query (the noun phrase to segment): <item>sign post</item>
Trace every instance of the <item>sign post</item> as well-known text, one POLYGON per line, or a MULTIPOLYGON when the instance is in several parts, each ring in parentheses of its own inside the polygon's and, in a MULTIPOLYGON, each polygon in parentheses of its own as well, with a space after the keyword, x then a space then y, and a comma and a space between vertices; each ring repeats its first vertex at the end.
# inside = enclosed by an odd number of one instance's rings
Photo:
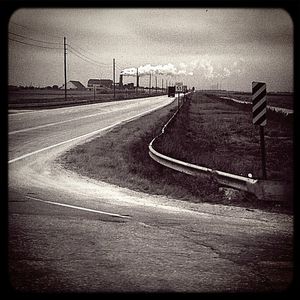
POLYGON ((266 168, 266 156, 264 136, 264 125, 265 127, 267 122, 266 115, 267 110, 266 91, 266 84, 262 82, 252 82, 252 104, 253 124, 255 125, 259 125, 260 131, 260 139, 261 151, 262 165, 263 179, 267 179, 266 168))
POLYGON ((94 84, 93 88, 94 94, 94 103, 95 101, 95 97, 96 89, 94 84))
POLYGON ((184 97, 183 98, 185 102, 186 100, 186 96, 185 95, 187 91, 187 86, 185 85, 183 85, 183 89, 184 97))
POLYGON ((180 94, 183 90, 183 83, 181 82, 176 82, 175 85, 175 90, 178 94, 178 110, 179 108, 179 104, 180 94))

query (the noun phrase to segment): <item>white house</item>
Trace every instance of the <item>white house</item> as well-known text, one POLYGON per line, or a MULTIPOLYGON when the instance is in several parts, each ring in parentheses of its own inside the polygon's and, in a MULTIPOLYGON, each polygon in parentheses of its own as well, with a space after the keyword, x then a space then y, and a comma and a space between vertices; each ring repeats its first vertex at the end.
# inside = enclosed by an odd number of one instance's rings
MULTIPOLYGON (((85 86, 78 81, 75 81, 71 80, 67 82, 67 89, 76 90, 84 90, 86 89, 85 86)), ((64 85, 59 88, 61 89, 65 89, 65 85, 64 85)))

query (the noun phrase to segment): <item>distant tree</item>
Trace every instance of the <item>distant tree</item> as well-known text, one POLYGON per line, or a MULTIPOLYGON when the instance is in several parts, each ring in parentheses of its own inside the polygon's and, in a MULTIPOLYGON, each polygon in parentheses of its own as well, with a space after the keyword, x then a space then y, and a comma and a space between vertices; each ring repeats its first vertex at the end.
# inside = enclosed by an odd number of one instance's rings
POLYGON ((9 85, 8 88, 10 90, 16 90, 19 88, 17 86, 13 85, 9 85))
POLYGON ((58 85, 53 85, 52 88, 54 89, 58 89, 59 88, 58 85))

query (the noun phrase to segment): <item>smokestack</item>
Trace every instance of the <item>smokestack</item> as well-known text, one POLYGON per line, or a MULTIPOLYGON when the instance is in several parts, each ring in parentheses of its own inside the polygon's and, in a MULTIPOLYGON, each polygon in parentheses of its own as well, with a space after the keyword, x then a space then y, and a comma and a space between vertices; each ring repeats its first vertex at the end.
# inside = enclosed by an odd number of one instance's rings
POLYGON ((119 85, 119 87, 123 87, 123 76, 124 75, 120 74, 119 85))

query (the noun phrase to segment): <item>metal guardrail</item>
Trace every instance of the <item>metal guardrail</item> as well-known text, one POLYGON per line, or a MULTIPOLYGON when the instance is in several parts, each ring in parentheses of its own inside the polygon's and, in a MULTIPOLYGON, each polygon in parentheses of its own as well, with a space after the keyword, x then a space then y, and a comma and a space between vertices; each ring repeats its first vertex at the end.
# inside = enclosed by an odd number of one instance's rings
MULTIPOLYGON (((267 105, 267 109, 277 112, 280 112, 286 115, 292 114, 295 112, 291 109, 283 108, 282 107, 278 107, 267 105)), ((252 103, 248 101, 245 101, 236 99, 229 97, 220 96, 219 98, 229 100, 237 103, 249 105, 252 105, 252 103)))
POLYGON ((212 178, 218 182, 221 185, 233 188, 251 193, 255 195, 258 199, 263 200, 269 200, 271 199, 277 201, 282 201, 282 199, 286 194, 286 186, 283 186, 280 182, 276 182, 272 181, 254 179, 232 174, 221 171, 211 169, 206 167, 200 166, 186 162, 170 157, 159 152, 153 148, 153 144, 157 138, 164 134, 167 127, 170 123, 172 119, 176 116, 179 110, 178 109, 163 127, 161 131, 157 136, 153 138, 148 147, 149 149, 149 154, 151 158, 160 164, 180 172, 194 176, 200 176, 206 178, 212 178))

